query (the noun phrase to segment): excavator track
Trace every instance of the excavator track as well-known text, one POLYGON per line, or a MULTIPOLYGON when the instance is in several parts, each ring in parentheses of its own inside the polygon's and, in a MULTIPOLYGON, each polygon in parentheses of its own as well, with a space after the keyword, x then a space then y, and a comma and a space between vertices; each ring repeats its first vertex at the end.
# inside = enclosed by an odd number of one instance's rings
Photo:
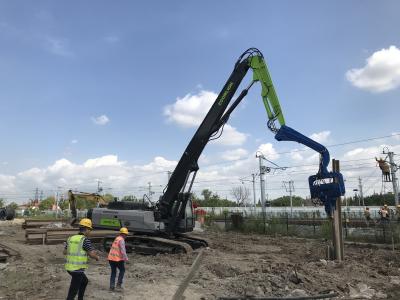
MULTIPOLYGON (((132 236, 129 236, 125 239, 127 252, 133 252, 146 255, 155 255, 161 253, 177 254, 178 253, 191 253, 193 249, 190 244, 184 241, 177 240, 158 237, 149 236, 141 235, 136 235, 132 236)), ((112 243, 116 236, 111 236, 109 237, 105 237, 103 241, 103 247, 107 252, 110 248, 112 243)))
POLYGON ((187 243, 194 249, 205 247, 207 247, 210 245, 209 241, 203 238, 193 235, 186 233, 182 233, 177 235, 177 240, 182 242, 187 243))

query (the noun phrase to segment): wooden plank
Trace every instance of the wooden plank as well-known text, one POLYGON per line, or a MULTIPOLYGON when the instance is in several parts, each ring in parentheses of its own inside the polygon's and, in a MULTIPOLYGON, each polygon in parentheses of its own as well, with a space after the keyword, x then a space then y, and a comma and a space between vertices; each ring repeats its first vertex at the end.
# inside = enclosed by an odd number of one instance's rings
POLYGON ((205 249, 201 249, 194 262, 193 263, 189 272, 179 286, 172 299, 175 300, 181 300, 186 289, 200 265, 203 256, 204 250, 205 249))
MULTIPOLYGON (((344 253, 343 248, 342 222, 341 209, 341 199, 339 196, 336 200, 336 205, 335 210, 333 213, 333 242, 335 259, 339 261, 343 260, 344 253)), ((334 172, 340 172, 339 160, 332 159, 332 168, 334 172)))

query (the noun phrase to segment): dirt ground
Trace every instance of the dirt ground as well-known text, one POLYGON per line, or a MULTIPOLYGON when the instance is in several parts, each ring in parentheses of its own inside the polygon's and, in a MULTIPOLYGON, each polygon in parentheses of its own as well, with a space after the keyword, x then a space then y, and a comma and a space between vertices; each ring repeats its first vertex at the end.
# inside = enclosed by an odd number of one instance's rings
MULTIPOLYGON (((334 299, 400 299, 400 263, 398 251, 363 248, 352 246, 345 246, 345 262, 339 263, 324 260, 327 241, 249 235, 206 231, 200 234, 211 242, 210 248, 205 250, 201 266, 185 292, 185 299, 217 299, 221 297, 243 297, 247 296, 257 298, 313 295, 334 291, 340 295, 334 299)), ((20 252, 22 258, 10 259, 7 264, 0 264, 0 299, 65 299, 71 278, 64 270, 63 245, 29 245, 25 243, 24 232, 20 224, 0 221, 0 242, 20 252)), ((85 295, 85 299, 171 299, 180 284, 188 272, 199 251, 188 254, 145 256, 130 253, 126 272, 123 292, 112 292, 108 290, 110 269, 106 259, 106 253, 101 253, 102 259, 98 262, 92 260, 86 273, 90 281, 85 295)))

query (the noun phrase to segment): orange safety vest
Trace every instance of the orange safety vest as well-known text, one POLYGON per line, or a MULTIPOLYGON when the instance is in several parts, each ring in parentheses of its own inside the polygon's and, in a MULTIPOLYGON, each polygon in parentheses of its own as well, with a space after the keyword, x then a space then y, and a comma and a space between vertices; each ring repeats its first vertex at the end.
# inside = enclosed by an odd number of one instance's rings
POLYGON ((123 256, 120 249, 120 241, 123 240, 123 237, 119 236, 117 236, 114 241, 112 245, 108 256, 108 260, 113 261, 121 261, 123 260, 123 256))

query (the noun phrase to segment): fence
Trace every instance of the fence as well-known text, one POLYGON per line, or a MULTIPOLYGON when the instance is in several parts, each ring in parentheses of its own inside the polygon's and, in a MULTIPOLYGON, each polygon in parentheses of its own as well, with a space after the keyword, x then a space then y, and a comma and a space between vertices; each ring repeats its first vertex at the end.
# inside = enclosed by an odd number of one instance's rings
MULTIPOLYGON (((205 224, 219 230, 248 232, 272 235, 281 235, 311 238, 325 238, 330 239, 332 236, 332 225, 330 219, 326 217, 326 214, 319 209, 308 208, 297 209, 291 212, 286 208, 268 208, 264 215, 261 211, 249 213, 245 210, 241 210, 234 207, 232 211, 222 210, 223 214, 215 214, 221 210, 211 210, 205 217, 205 224)), ((400 223, 397 216, 391 214, 390 220, 381 220, 377 208, 370 208, 372 219, 368 221, 364 218, 362 208, 355 208, 346 210, 342 212, 343 230, 343 236, 345 240, 358 242, 395 244, 400 243, 400 223)))
MULTIPOLYGON (((293 217, 306 217, 304 216, 312 217, 314 213, 322 218, 327 217, 324 207, 320 206, 315 207, 313 206, 304 206, 300 207, 266 207, 265 212, 267 216, 276 217, 283 216, 289 214, 293 217)), ((230 213, 241 213, 245 216, 249 216, 258 215, 262 214, 262 207, 202 207, 200 208, 210 214, 218 215, 222 215, 227 212, 230 213)), ((348 217, 353 218, 363 218, 364 208, 363 206, 342 206, 342 212, 346 213, 348 217)), ((378 213, 380 208, 379 206, 369 206, 371 217, 376 219, 380 217, 378 213)), ((395 207, 389 207, 393 215, 395 211, 395 207)))

